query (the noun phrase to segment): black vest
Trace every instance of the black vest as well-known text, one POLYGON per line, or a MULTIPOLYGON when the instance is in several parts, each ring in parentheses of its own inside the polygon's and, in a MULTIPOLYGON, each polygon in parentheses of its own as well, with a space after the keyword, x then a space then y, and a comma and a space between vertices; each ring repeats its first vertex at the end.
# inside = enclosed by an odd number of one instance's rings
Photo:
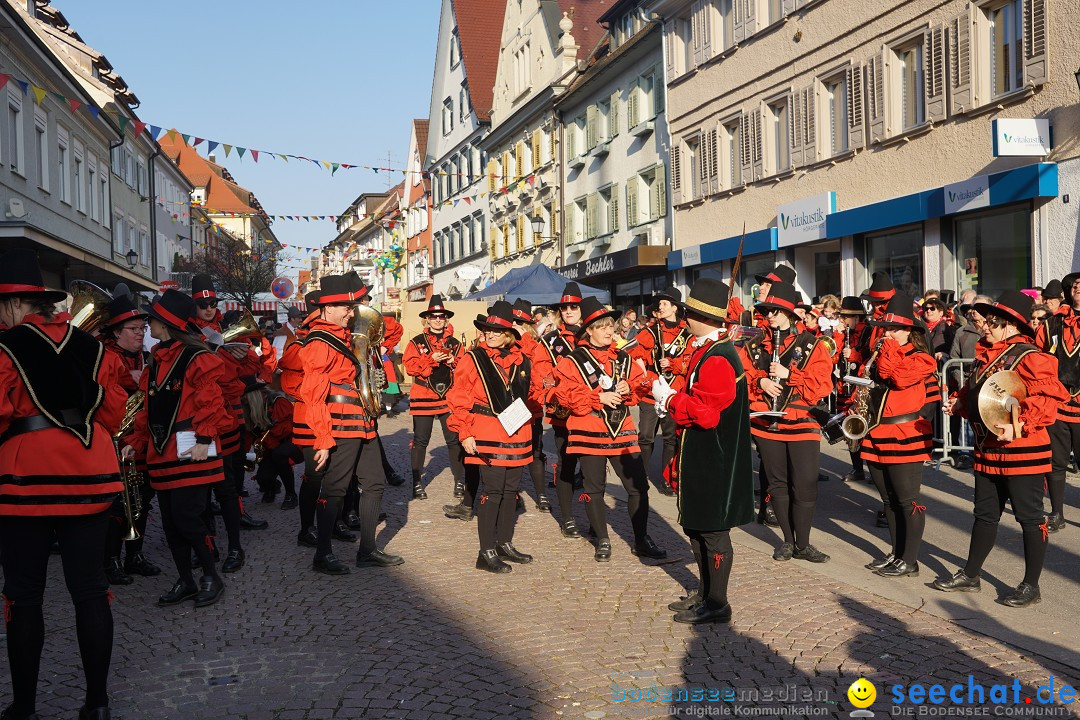
POLYGON ((558 329, 551 331, 543 336, 542 340, 545 347, 548 351, 553 363, 557 365, 561 358, 569 356, 575 348, 563 338, 558 329))
POLYGON ((1072 396, 1080 395, 1080 338, 1076 338, 1076 344, 1070 351, 1067 347, 1066 339, 1064 335, 1064 322, 1062 316, 1055 314, 1046 320, 1046 330, 1049 339, 1057 338, 1052 354, 1058 359, 1058 378, 1072 396))
MULTIPOLYGON (((601 377, 606 374, 606 370, 589 351, 586 347, 579 347, 569 356, 588 386, 594 391, 598 388, 612 392, 620 380, 629 380, 631 358, 625 351, 619 350, 614 361, 614 374, 610 376, 611 384, 608 388, 604 388, 600 385, 601 377)), ((621 404, 614 409, 602 404, 599 413, 604 422, 609 433, 613 439, 617 437, 629 414, 628 406, 621 404)))
POLYGON ((670 358, 679 356, 685 351, 692 336, 686 327, 681 328, 669 345, 665 346, 663 338, 663 331, 664 325, 663 321, 658 321, 653 325, 647 326, 647 330, 653 339, 654 345, 652 353, 654 370, 670 382, 674 377, 674 373, 670 370, 662 370, 659 364, 660 360, 666 357, 670 358))
POLYGON ((149 376, 147 398, 147 417, 148 427, 153 445, 159 454, 163 454, 174 429, 184 388, 184 379, 188 366, 196 356, 210 351, 201 348, 187 346, 181 352, 160 383, 157 379, 157 365, 152 355, 148 368, 149 376))
POLYGON ((32 402, 39 413, 55 426, 70 431, 87 447, 91 446, 93 431, 92 417, 104 398, 104 388, 96 381, 103 357, 104 346, 92 336, 70 325, 59 344, 55 343, 39 328, 31 323, 22 323, 6 331, 0 338, 0 348, 9 355, 28 391, 32 402), (74 410, 80 420, 74 424, 66 424, 63 419, 64 410, 74 410))
MULTIPOLYGON (((438 363, 432 370, 431 375, 427 378, 414 378, 414 382, 433 391, 439 398, 444 398, 453 384, 453 367, 447 363, 438 363)), ((418 335, 412 339, 421 354, 433 354, 426 332, 418 335)), ((444 345, 446 351, 455 356, 462 344, 452 336, 447 333, 444 345)))
POLYGON ((522 363, 511 367, 509 373, 509 382, 503 375, 501 371, 483 348, 475 348, 467 352, 472 356, 478 370, 485 392, 488 405, 496 415, 504 411, 517 399, 526 400, 529 394, 531 365, 527 357, 522 356, 522 363))
MULTIPOLYGON (((794 339, 779 356, 779 363, 790 368, 793 364, 800 370, 806 366, 817 342, 818 337, 808 332, 802 332, 795 335, 794 339)), ((755 368, 768 372, 773 355, 765 350, 762 336, 754 341, 749 347, 749 353, 755 368)), ((783 389, 779 399, 779 409, 783 410, 787 408, 793 399, 795 394, 794 388, 788 383, 783 383, 783 389)), ((793 330, 789 335, 794 334, 793 330)))

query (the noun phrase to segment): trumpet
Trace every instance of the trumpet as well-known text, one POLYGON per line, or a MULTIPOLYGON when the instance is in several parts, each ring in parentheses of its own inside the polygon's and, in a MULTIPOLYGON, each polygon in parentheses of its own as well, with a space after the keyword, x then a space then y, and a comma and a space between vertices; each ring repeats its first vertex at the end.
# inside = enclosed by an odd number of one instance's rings
POLYGON ((272 428, 268 428, 258 439, 253 442, 252 447, 252 453, 255 458, 250 460, 245 456, 244 463, 245 471, 249 472, 254 471, 265 457, 265 440, 272 428))
POLYGON ((145 392, 138 390, 128 398, 120 427, 113 437, 119 460, 121 479, 123 483, 122 502, 126 521, 129 529, 123 540, 129 542, 140 537, 135 525, 143 513, 141 490, 144 480, 141 474, 136 467, 134 459, 124 457, 119 446, 120 439, 130 433, 134 425, 135 418, 145 399, 145 392))

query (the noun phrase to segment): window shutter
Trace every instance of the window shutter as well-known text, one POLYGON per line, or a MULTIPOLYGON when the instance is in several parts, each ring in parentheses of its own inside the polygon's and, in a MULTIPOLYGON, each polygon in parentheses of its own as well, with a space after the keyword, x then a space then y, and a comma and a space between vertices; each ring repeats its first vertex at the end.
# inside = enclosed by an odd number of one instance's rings
POLYGON ((488 177, 488 192, 495 192, 497 188, 497 182, 496 178, 497 170, 497 165, 494 160, 488 162, 486 170, 488 177))
POLYGON ((638 224, 638 178, 636 175, 630 177, 627 181, 625 191, 626 189, 627 227, 632 228, 638 224))
POLYGON ((666 76, 669 80, 676 77, 675 50, 675 44, 677 40, 677 36, 675 24, 674 20, 668 20, 665 24, 664 34, 665 40, 665 54, 666 76))
MULTIPOLYGON (((745 0, 745 9, 743 31, 744 35, 744 39, 748 39, 756 32, 756 10, 757 0, 745 0)), ((733 0, 740 3, 744 0, 733 0)))
POLYGON ((713 22, 714 18, 713 9, 714 4, 713 0, 703 0, 701 3, 701 18, 700 23, 702 34, 702 62, 708 62, 713 54, 712 42, 713 38, 713 22))
POLYGON ((598 115, 596 105, 591 105, 587 108, 586 131, 586 142, 587 148, 586 152, 592 151, 598 143, 598 115))
POLYGON ((741 176, 743 184, 748 184, 754 180, 753 170, 752 149, 753 134, 752 127, 752 119, 753 111, 743 112, 740 120, 741 126, 741 155, 738 161, 741 166, 741 176))
POLYGON ((519 215, 516 220, 516 250, 521 253, 525 248, 525 215, 519 215))
POLYGON ((783 0, 782 5, 782 13, 784 17, 791 15, 796 9, 796 4, 795 0, 783 0))
POLYGON ((635 79, 630 86, 628 96, 628 128, 634 128, 640 123, 640 109, 639 96, 641 92, 639 85, 639 80, 635 79))
POLYGON ((597 222, 597 209, 596 194, 589 194, 586 198, 586 224, 585 235, 586 239, 591 240, 595 238, 597 234, 596 230, 597 222))
POLYGON ((924 88, 924 106, 926 110, 926 119, 936 123, 944 121, 946 117, 946 100, 944 87, 946 79, 945 58, 945 31, 943 25, 938 25, 929 29, 925 37, 924 48, 925 69, 924 88))
POLYGON ((610 191, 608 232, 616 232, 619 230, 620 202, 619 187, 618 183, 614 183, 611 187, 610 191))
POLYGON ((488 241, 489 259, 493 261, 496 259, 496 239, 494 236, 494 231, 489 236, 488 241))
POLYGON ((619 129, 619 113, 621 98, 621 92, 617 90, 611 94, 608 121, 607 139, 611 139, 618 135, 619 129))
POLYGON ((753 133, 753 142, 752 146, 753 154, 753 177, 758 178, 764 177, 763 127, 763 113, 761 108, 757 108, 751 112, 751 126, 753 133))
POLYGON ((510 245, 512 236, 511 233, 511 227, 509 222, 505 222, 503 226, 502 237, 503 242, 501 244, 499 248, 499 257, 508 257, 511 253, 510 245))
POLYGON ((1025 86, 1033 86, 1045 83, 1048 78, 1048 62, 1046 50, 1046 0, 1025 0, 1024 5, 1024 80, 1025 86))
POLYGON ((849 149, 855 149, 862 148, 865 144, 864 113, 863 66, 859 64, 852 64, 846 72, 848 143, 849 149))
POLYGON ((701 29, 701 25, 703 17, 703 0, 697 0, 692 4, 691 15, 691 39, 693 63, 695 67, 701 65, 703 61, 703 34, 701 29))
POLYGON ((885 136, 885 108, 884 57, 883 53, 879 53, 870 58, 867 64, 867 83, 868 89, 867 94, 870 122, 870 143, 880 142, 885 136))
POLYGON ((532 143, 532 165, 534 169, 540 167, 541 163, 541 150, 543 139, 543 135, 541 130, 538 129, 533 132, 532 143))
POLYGON ((550 138, 549 159, 553 162, 557 160, 556 156, 557 146, 557 134, 558 136, 557 128, 553 128, 550 134, 549 140, 550 138))
POLYGON ((510 184, 511 168, 511 157, 509 151, 504 151, 502 158, 502 180, 501 185, 506 186, 510 184))
POLYGON ((648 119, 652 119, 664 111, 666 97, 662 79, 653 74, 652 81, 652 85, 651 98, 645 98, 651 100, 649 110, 651 114, 648 119))
POLYGON ((744 0, 731 0, 731 7, 730 11, 733 15, 732 21, 733 31, 733 41, 736 45, 744 40, 745 18, 745 4, 744 0))
POLYGON ((788 117, 789 121, 790 153, 791 168, 795 168, 804 164, 804 146, 805 130, 804 126, 805 114, 805 93, 800 89, 789 96, 789 107, 788 117))
POLYGON ((575 215, 574 211, 575 207, 575 203, 567 203, 564 208, 563 217, 564 226, 563 231, 564 242, 572 244, 576 241, 577 235, 574 221, 575 215))
POLYGON ((805 164, 811 164, 817 161, 816 144, 817 137, 816 120, 817 99, 815 82, 810 84, 802 93, 803 97, 804 117, 803 160, 805 164))
POLYGON ((566 127, 567 159, 569 160, 574 158, 578 155, 577 150, 577 138, 578 130, 576 122, 573 122, 566 127))
POLYGON ((718 128, 714 126, 706 135, 708 142, 708 150, 709 174, 710 178, 706 194, 713 194, 720 191, 719 164, 718 133, 718 128))
POLYGON ((650 195, 651 207, 652 212, 649 219, 656 219, 665 216, 667 207, 667 183, 665 166, 661 163, 656 168, 650 195))
POLYGON ((674 205, 679 205, 682 201, 680 149, 676 140, 676 145, 671 149, 670 154, 672 201, 674 205))
POLYGON ((971 60, 971 32, 972 22, 970 11, 966 11, 949 23, 949 63, 950 91, 949 114, 963 114, 974 107, 971 60))
POLYGON ((520 179, 524 174, 524 145, 523 141, 519 141, 515 146, 515 180, 520 179))
POLYGON ((709 161, 708 140, 709 136, 707 130, 699 135, 698 145, 696 153, 697 161, 697 177, 691 179, 696 182, 691 191, 691 199, 697 199, 705 197, 709 194, 710 180, 709 161))

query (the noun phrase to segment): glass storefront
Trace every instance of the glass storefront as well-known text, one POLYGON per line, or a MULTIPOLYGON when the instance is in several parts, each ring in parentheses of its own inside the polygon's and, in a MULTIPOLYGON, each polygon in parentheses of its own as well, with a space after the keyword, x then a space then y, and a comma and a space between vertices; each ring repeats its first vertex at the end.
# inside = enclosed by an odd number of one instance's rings
POLYGON ((815 252, 814 259, 815 287, 817 296, 822 296, 831 293, 842 297, 841 273, 840 262, 842 254, 838 251, 815 252))
MULTIPOLYGON (((775 265, 775 254, 770 252, 748 257, 744 257, 741 262, 738 281, 738 289, 740 300, 745 307, 750 307, 756 300, 757 285, 755 275, 764 275, 771 271, 775 265)), ((724 270, 724 263, 714 263, 691 269, 687 274, 687 281, 690 288, 699 278, 712 278, 725 283, 729 282, 729 277, 724 270)))
POLYGON ((651 300, 654 293, 667 288, 670 284, 666 275, 655 275, 627 281, 614 283, 609 286, 612 293, 612 307, 617 309, 634 308, 640 313, 651 300))
POLYGON ((866 274, 861 286, 855 287, 856 293, 860 293, 870 285, 873 273, 884 272, 890 277, 897 290, 915 298, 921 297, 924 290, 923 281, 923 232, 921 227, 912 228, 865 236, 865 261, 866 274))
POLYGON ((954 222, 954 230, 958 293, 969 288, 994 298, 1006 290, 1022 289, 1030 286, 1032 278, 1030 232, 1031 212, 1028 208, 957 218, 954 222))

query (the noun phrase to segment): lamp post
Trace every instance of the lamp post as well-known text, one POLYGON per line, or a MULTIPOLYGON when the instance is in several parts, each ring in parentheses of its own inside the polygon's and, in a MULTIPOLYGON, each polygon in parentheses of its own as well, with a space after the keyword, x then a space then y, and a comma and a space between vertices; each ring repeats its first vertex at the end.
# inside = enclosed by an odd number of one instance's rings
POLYGON ((542 240, 555 240, 554 236, 544 236, 543 233, 545 229, 546 223, 543 217, 539 215, 533 217, 530 221, 535 236, 542 240))
POLYGON ((134 249, 130 249, 126 254, 126 258, 130 268, 135 268, 137 264, 138 260, 138 253, 134 249))

